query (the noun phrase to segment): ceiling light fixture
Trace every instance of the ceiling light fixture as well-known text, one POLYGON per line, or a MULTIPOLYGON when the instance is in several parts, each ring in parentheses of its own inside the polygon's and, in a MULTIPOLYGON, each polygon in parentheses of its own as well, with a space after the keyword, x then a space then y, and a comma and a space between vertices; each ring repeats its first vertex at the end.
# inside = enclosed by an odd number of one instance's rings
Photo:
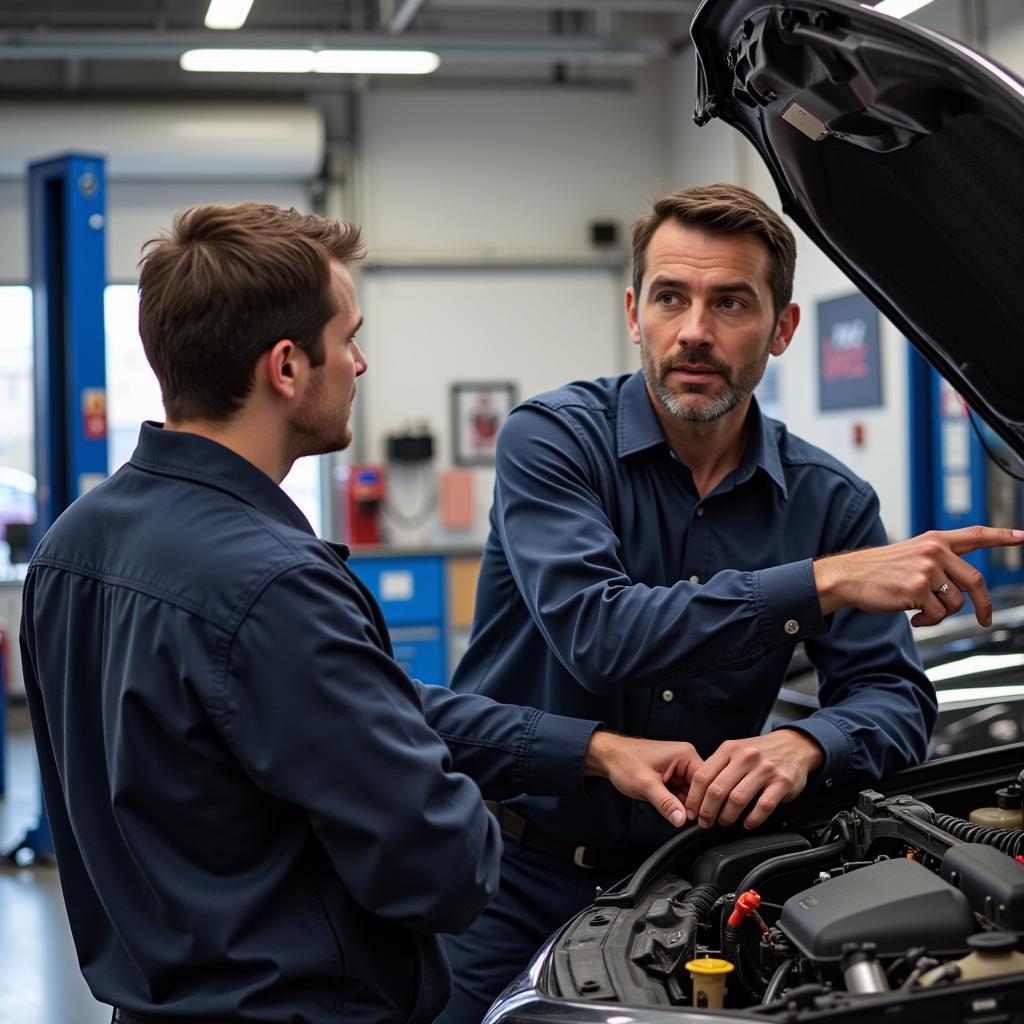
POLYGON ((200 72, 366 74, 429 74, 440 66, 438 54, 428 51, 396 50, 328 50, 222 49, 196 49, 185 52, 179 60, 182 70, 200 72))
POLYGON ((183 70, 201 72, 306 73, 313 72, 313 54, 311 50, 293 49, 267 50, 263 49, 195 49, 184 52, 179 63, 183 70))
POLYGON ((238 29, 244 24, 252 6, 253 0, 211 0, 204 21, 206 27, 212 29, 238 29))
POLYGON ((315 71, 323 73, 372 74, 430 74, 440 66, 440 56, 430 51, 398 50, 323 50, 315 54, 315 71))
POLYGON ((933 0, 883 0, 875 5, 873 9, 896 18, 902 18, 928 5, 933 0))

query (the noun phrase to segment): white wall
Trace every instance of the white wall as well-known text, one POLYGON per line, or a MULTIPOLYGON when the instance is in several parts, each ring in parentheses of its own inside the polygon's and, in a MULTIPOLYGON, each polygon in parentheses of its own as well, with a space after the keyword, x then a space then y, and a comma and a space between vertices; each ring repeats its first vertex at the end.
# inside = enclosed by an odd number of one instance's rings
MULTIPOLYGON (((493 89, 478 92, 389 90, 366 94, 361 107, 360 155, 346 213, 363 224, 372 257, 384 264, 365 273, 362 285, 370 370, 359 388, 356 457, 380 460, 384 436, 410 421, 426 421, 437 439, 436 468, 451 466, 447 388, 453 381, 513 380, 522 398, 575 379, 623 372, 637 365, 624 325, 625 261, 618 270, 604 266, 589 242, 589 224, 596 220, 617 222, 626 249, 629 221, 669 184, 669 94, 665 86, 666 65, 659 64, 637 75, 633 89, 493 89)), ((493 485, 492 471, 474 470, 478 525, 465 539, 483 538, 493 485)), ((440 536, 435 520, 419 530, 391 529, 393 540, 413 542, 440 536)))
POLYGON ((667 185, 670 132, 667 127, 668 100, 661 63, 638 75, 636 88, 628 91, 584 88, 459 91, 390 90, 369 93, 363 102, 358 214, 372 250, 380 253, 493 255, 575 253, 588 251, 588 223, 593 220, 618 220, 625 226, 651 195, 667 185))
MULTIPOLYGON (((623 273, 616 268, 551 267, 546 269, 375 270, 365 273, 362 306, 367 322, 360 336, 365 338, 369 370, 359 383, 357 430, 370 442, 361 452, 372 461, 383 461, 385 436, 417 423, 428 423, 436 440, 434 467, 452 466, 449 390, 453 382, 512 381, 521 399, 560 386, 570 380, 608 375, 623 370, 620 297, 623 273)), ((433 518, 419 528, 407 529, 390 522, 391 541, 415 543, 458 539, 483 542, 493 489, 493 470, 476 468, 475 475, 476 528, 457 536, 444 536, 433 518)), ((424 487, 399 467, 392 467, 389 501, 407 518, 422 504, 424 487)))

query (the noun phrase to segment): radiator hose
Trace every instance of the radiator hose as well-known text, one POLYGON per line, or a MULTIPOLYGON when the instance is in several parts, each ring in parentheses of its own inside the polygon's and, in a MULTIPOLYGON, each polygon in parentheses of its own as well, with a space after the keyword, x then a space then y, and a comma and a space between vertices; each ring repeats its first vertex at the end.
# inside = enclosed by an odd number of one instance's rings
POLYGON ((961 841, 989 845, 1014 858, 1024 852, 1024 829, 1002 829, 978 825, 964 819, 945 814, 935 814, 934 824, 961 841))

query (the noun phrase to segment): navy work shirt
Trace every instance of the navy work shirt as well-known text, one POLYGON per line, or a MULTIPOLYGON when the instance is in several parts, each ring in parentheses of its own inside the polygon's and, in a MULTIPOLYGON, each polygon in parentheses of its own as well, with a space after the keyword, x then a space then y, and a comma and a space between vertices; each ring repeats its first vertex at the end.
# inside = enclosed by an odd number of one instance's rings
MULTIPOLYGON (((848 608, 823 618, 813 578, 813 557, 887 542, 873 490, 834 458, 797 438, 751 405, 748 445, 740 466, 701 500, 688 469, 667 444, 640 371, 630 376, 579 382, 529 400, 514 409, 498 437, 496 486, 469 648, 458 667, 452 688, 528 703, 565 715, 595 717, 624 734, 691 741, 705 757, 727 739, 756 735, 763 729, 796 643, 802 641, 819 674, 821 710, 794 726, 820 743, 826 759, 811 785, 841 777, 872 779, 923 759, 936 712, 934 691, 922 670, 904 614, 868 614, 848 608)), ((550 832, 577 844, 647 846, 670 834, 656 815, 599 785, 590 795, 518 798, 510 806, 550 832)))
POLYGON ((25 585, 22 646, 26 686, 65 901, 83 973, 98 1000, 137 1012, 256 1022, 427 1022, 447 1002, 451 976, 434 933, 463 929, 485 905, 498 883, 500 838, 478 790, 500 799, 518 792, 583 792, 582 759, 594 726, 413 682, 394 663, 384 622, 371 596, 344 565, 345 554, 316 538, 302 514, 274 482, 246 460, 212 441, 146 423, 131 462, 71 506, 47 534, 31 563, 25 585))

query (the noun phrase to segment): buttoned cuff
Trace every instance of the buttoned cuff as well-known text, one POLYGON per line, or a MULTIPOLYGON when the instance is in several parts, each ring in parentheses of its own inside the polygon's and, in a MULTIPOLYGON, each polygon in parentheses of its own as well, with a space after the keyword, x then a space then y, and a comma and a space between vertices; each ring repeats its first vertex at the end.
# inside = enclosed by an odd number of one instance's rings
POLYGON ((786 641, 800 641, 826 632, 828 626, 822 614, 815 582, 811 558, 758 571, 752 573, 756 590, 764 637, 769 647, 773 648, 786 641))
POLYGON ((596 780, 585 780, 583 775, 584 757, 592 735, 602 725, 598 722, 578 719, 549 713, 541 713, 536 722, 532 738, 532 782, 529 792, 550 795, 577 795, 589 791, 596 780))
POLYGON ((850 741, 845 731, 833 721, 825 717, 820 713, 816 713, 795 723, 789 723, 779 728, 790 728, 804 733, 817 742, 824 752, 825 758, 821 767, 811 774, 808 779, 807 792, 813 791, 821 787, 831 787, 835 779, 841 781, 848 773, 851 756, 850 741))

